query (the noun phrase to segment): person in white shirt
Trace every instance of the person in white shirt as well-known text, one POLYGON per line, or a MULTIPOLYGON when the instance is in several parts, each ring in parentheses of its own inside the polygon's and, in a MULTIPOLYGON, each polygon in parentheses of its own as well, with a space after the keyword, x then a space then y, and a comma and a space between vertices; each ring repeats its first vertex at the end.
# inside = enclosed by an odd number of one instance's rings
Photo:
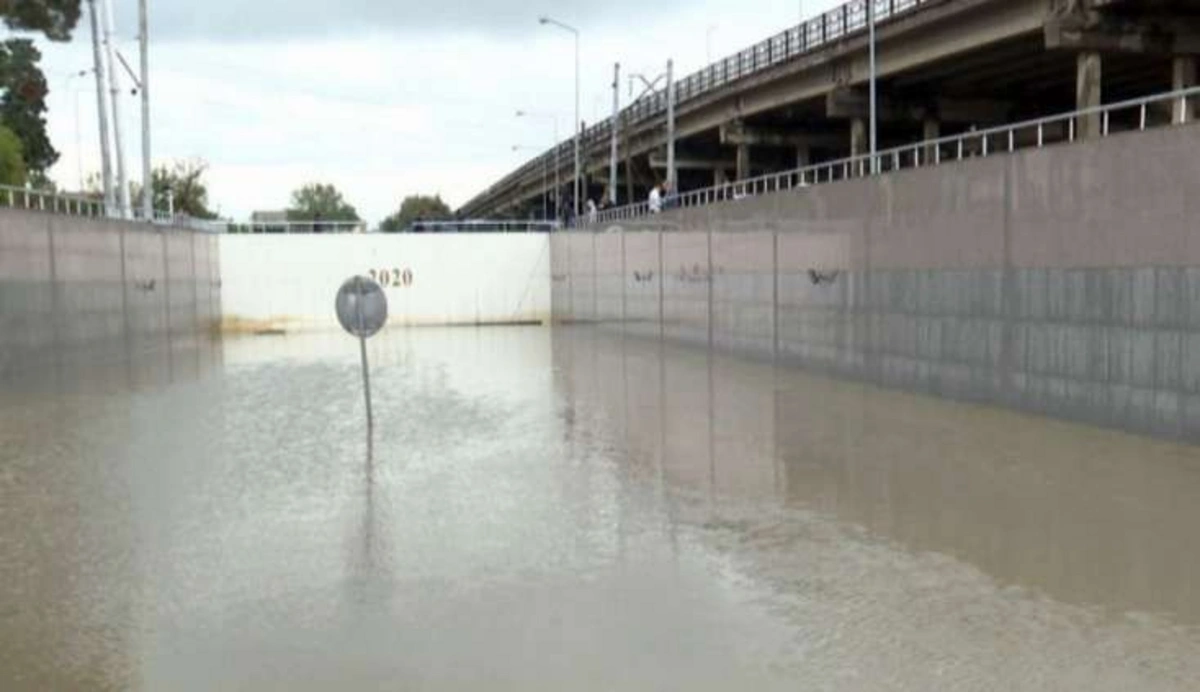
POLYGON ((655 214, 662 211, 662 188, 661 183, 653 187, 650 192, 648 201, 649 211, 655 214))
POLYGON ((588 199, 587 204, 587 219, 589 224, 596 224, 598 212, 596 204, 593 199, 588 199))

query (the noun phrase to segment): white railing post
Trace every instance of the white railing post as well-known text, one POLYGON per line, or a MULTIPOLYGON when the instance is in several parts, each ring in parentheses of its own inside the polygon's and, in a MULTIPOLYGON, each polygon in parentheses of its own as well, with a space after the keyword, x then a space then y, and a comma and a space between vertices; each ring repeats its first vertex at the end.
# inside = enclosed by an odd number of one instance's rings
POLYGON ((1139 130, 1145 130, 1147 123, 1147 104, 1143 102, 1140 107, 1139 126, 1139 130))
POLYGON ((1037 147, 1042 149, 1044 142, 1044 123, 1039 122, 1037 128, 1037 147))

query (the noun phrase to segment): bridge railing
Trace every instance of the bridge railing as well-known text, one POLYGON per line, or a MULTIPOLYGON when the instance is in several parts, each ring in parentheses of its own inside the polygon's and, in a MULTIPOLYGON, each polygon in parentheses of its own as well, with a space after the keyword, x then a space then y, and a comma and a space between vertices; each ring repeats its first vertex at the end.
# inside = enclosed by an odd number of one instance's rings
POLYGON ((554 221, 520 221, 475 219, 458 221, 418 221, 413 223, 408 230, 415 233, 548 233, 559 229, 559 224, 554 221))
MULTIPOLYGON (((1200 86, 1000 126, 916 142, 880 151, 873 155, 859 155, 690 191, 668 197, 665 207, 692 207, 740 199, 832 182, 1004 153, 1029 148, 1039 148, 1056 143, 1073 142, 1080 138, 1080 122, 1087 118, 1097 121, 1095 136, 1106 137, 1112 134, 1190 122, 1189 112, 1195 111, 1200 103, 1200 86)), ((606 223, 646 216, 650 211, 647 203, 641 202, 599 212, 596 223, 606 223)))
MULTIPOLYGON (((677 106, 784 62, 843 40, 867 29, 867 0, 851 0, 843 4, 703 68, 676 82, 674 87, 677 106)), ((546 159, 555 164, 572 158, 575 138, 570 138, 543 154, 527 162, 476 198, 484 198, 533 172, 540 171, 546 159)), ((666 113, 667 97, 665 90, 653 93, 627 106, 619 115, 619 121, 628 126, 636 126, 666 113)), ((874 0, 877 25, 917 10, 923 6, 942 0, 874 0)), ((610 117, 584 130, 580 138, 581 149, 610 139, 614 123, 610 117)))
POLYGON ((99 217, 106 216, 103 202, 86 196, 66 194, 52 191, 45 191, 5 185, 0 185, 0 207, 40 211, 78 216, 99 217))
MULTIPOLYGON (((119 218, 107 213, 103 200, 91 196, 5 185, 0 185, 0 208, 8 208, 90 218, 119 218)), ((155 210, 153 219, 149 222, 155 225, 206 231, 212 230, 188 216, 179 214, 173 215, 164 210, 155 210)), ((128 219, 137 222, 147 221, 140 208, 134 208, 128 219)))

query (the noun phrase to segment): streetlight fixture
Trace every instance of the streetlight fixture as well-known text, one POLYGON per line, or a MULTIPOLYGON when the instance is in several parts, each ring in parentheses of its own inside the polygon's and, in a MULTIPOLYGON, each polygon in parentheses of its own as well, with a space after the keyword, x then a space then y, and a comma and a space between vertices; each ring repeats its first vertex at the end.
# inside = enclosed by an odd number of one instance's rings
POLYGON ((580 209, 581 175, 580 140, 581 136, 580 119, 580 32, 575 27, 546 16, 541 16, 538 21, 541 26, 553 26, 573 34, 575 43, 575 111, 574 124, 572 129, 574 133, 574 173, 573 198, 575 218, 579 217, 580 209))
POLYGON ((81 90, 72 88, 72 80, 89 76, 93 72, 92 68, 74 71, 66 75, 64 90, 74 95, 74 123, 78 185, 81 194, 84 190, 84 180, 82 156, 83 152, 80 118, 80 100, 81 90))
POLYGON ((561 168, 559 154, 560 149, 559 126, 558 116, 552 113, 536 113, 524 110, 517 110, 515 116, 519 118, 538 118, 550 120, 553 125, 554 147, 553 146, 554 158, 554 164, 555 190, 554 194, 556 218, 560 217, 561 210, 560 197, 561 190, 560 177, 560 170, 561 168))

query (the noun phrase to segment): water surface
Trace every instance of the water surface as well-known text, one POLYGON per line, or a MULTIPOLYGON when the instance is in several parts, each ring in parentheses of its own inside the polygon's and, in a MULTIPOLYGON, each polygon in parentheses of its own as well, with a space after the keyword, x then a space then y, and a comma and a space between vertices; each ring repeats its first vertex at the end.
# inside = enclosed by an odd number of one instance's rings
POLYGON ((1200 677, 1200 454, 1197 449, 990 409, 919 397, 580 328, 395 331, 371 344, 377 434, 366 438, 356 343, 338 335, 178 344, 120 362, 31 373, 0 392, 0 690, 646 689, 978 690, 1186 690, 1200 677))

